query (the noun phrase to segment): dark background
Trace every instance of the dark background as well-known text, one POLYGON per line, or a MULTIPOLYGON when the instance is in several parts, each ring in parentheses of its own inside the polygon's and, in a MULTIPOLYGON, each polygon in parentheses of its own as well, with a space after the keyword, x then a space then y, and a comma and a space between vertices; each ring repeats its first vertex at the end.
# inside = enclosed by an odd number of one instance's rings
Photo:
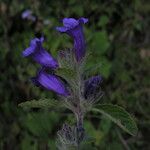
POLYGON ((29 41, 36 35, 44 33, 46 40, 44 47, 56 57, 59 50, 72 46, 72 42, 69 37, 57 33, 53 27, 60 25, 60 21, 65 17, 73 17, 78 18, 82 16, 89 18, 89 23, 85 25, 85 33, 87 44, 87 51, 91 54, 86 66, 87 70, 93 70, 86 73, 90 75, 102 74, 103 78, 102 90, 106 93, 101 100, 102 103, 109 103, 116 104, 125 108, 136 120, 139 130, 138 135, 133 137, 118 128, 113 123, 102 116, 95 116, 89 112, 85 119, 85 127, 88 133, 96 139, 92 143, 93 147, 103 150, 150 150, 150 98, 149 100, 150 86, 149 72, 150 64, 150 3, 146 0, 86 0, 82 1, 78 0, 66 0, 62 1, 54 0, 0 0, 0 149, 5 150, 36 150, 55 149, 55 143, 56 133, 61 127, 64 122, 72 123, 72 113, 58 112, 47 110, 24 110, 18 107, 18 104, 27 100, 46 98, 57 98, 52 92, 46 91, 36 87, 30 82, 29 78, 35 75, 38 66, 30 59, 22 58, 21 53, 29 44, 29 41), (36 23, 29 20, 23 20, 21 17, 22 12, 27 9, 31 9, 37 18, 36 23), (49 20, 50 24, 46 25, 44 20, 49 20))

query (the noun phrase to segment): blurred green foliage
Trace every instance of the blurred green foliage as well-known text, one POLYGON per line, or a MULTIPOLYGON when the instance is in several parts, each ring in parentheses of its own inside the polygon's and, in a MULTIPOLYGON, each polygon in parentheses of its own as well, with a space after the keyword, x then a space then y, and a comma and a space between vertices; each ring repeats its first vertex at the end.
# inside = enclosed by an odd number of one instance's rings
POLYGON ((139 128, 138 136, 132 137, 119 129, 110 121, 96 113, 88 113, 85 122, 85 127, 90 136, 95 138, 92 142, 92 146, 86 149, 119 150, 138 150, 146 150, 150 149, 150 103, 149 99, 150 87, 149 73, 150 63, 150 16, 150 3, 145 0, 128 0, 124 1, 120 0, 92 0, 94 1, 86 0, 82 1, 76 0, 59 1, 57 0, 45 0, 41 1, 37 0, 1 0, 0 3, 0 88, 0 149, 9 150, 38 150, 55 149, 55 140, 57 130, 61 128, 63 122, 73 123, 72 116, 70 112, 61 111, 33 109, 34 110, 24 110, 18 107, 19 103, 32 99, 51 98, 57 98, 52 92, 46 91, 33 86, 28 78, 35 75, 38 66, 29 59, 22 58, 21 53, 28 45, 31 38, 44 33, 47 41, 44 46, 56 57, 58 51, 72 46, 72 41, 65 35, 60 36, 53 28, 59 25, 62 18, 67 17, 74 17, 78 18, 82 16, 89 18, 89 23, 85 27, 85 34, 87 41, 87 50, 89 54, 85 72, 89 76, 96 74, 100 74, 104 77, 102 87, 105 94, 101 100, 101 103, 110 103, 122 106, 135 117, 139 128), (27 9, 31 9, 38 19, 35 23, 21 19, 21 13, 27 9), (44 20, 49 20, 51 24, 45 25, 44 20))

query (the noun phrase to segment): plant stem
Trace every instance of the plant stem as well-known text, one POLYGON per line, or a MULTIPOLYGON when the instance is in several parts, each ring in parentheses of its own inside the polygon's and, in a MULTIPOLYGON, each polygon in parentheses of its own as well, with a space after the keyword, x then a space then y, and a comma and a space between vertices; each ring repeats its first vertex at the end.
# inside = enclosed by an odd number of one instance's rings
POLYGON ((77 150, 81 149, 80 148, 80 143, 82 142, 81 138, 83 133, 83 113, 81 105, 81 92, 82 94, 81 90, 82 88, 81 81, 82 71, 81 73, 80 63, 77 63, 76 66, 76 71, 77 75, 76 73, 77 77, 76 75, 77 83, 77 90, 76 94, 77 98, 76 105, 76 110, 75 114, 77 123, 76 122, 77 130, 77 150))

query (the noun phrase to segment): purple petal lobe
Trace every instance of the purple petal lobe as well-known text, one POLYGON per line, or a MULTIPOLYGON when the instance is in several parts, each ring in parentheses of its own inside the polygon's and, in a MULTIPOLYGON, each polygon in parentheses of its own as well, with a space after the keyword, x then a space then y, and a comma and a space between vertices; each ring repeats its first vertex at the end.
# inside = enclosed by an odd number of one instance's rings
POLYGON ((51 68, 55 68, 54 69, 58 67, 58 62, 42 47, 42 43, 44 42, 44 37, 40 37, 42 38, 35 38, 31 40, 30 45, 27 49, 24 50, 22 54, 23 54, 24 57, 31 56, 33 59, 35 61, 43 66, 51 68))
POLYGON ((32 13, 32 11, 30 10, 25 10, 22 14, 22 18, 25 19, 29 17, 32 13))
POLYGON ((44 39, 43 35, 40 39, 40 40, 43 44, 44 41, 44 39))
POLYGON ((56 27, 56 30, 60 32, 66 32, 68 29, 69 28, 63 27, 56 27))
POLYGON ((69 94, 69 93, 66 88, 62 81, 56 76, 54 75, 47 74, 46 72, 42 71, 40 71, 36 79, 36 83, 40 83, 40 85, 48 90, 51 90, 59 94, 64 96, 68 96, 69 94))
POLYGON ((64 18, 63 21, 64 26, 69 29, 76 27, 79 23, 76 19, 72 18, 64 18))
POLYGON ((30 20, 34 22, 36 19, 36 17, 32 15, 32 11, 30 10, 25 10, 22 14, 22 16, 21 14, 22 19, 26 19, 30 20))
POLYGON ((88 19, 86 18, 81 17, 79 20, 79 22, 84 24, 88 22, 88 19))
POLYGON ((30 48, 25 49, 22 53, 23 57, 26 57, 30 55, 35 51, 35 47, 33 46, 28 47, 30 48))

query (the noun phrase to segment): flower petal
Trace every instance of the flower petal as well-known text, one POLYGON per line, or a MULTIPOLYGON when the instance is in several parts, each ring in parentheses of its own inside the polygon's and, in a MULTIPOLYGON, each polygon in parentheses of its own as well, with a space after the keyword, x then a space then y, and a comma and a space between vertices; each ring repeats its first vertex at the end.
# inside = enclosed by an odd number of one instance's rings
POLYGON ((78 20, 79 22, 84 24, 88 22, 88 20, 89 19, 82 17, 78 20))
POLYGON ((36 18, 33 14, 32 16, 32 11, 28 9, 29 10, 25 10, 22 14, 22 16, 21 14, 22 19, 27 19, 33 21, 33 22, 36 21, 36 18))
POLYGON ((25 57, 26 57, 32 54, 32 52, 33 54, 35 50, 35 46, 31 46, 27 48, 22 52, 22 56, 25 57))
POLYGON ((39 39, 43 44, 44 40, 44 36, 43 36, 39 39))
POLYGON ((35 60, 35 61, 43 66, 53 68, 57 68, 58 67, 58 63, 56 59, 55 59, 44 49, 40 49, 40 51, 35 52, 32 56, 33 60, 35 60))
POLYGON ((80 25, 74 29, 70 30, 68 33, 73 37, 74 41, 74 51, 76 59, 78 62, 85 56, 85 49, 86 47, 84 35, 82 26, 80 25))
POLYGON ((56 76, 54 75, 47 74, 46 72, 42 71, 40 71, 36 78, 36 83, 41 83, 39 84, 43 86, 41 87, 47 88, 45 89, 51 90, 59 94, 64 96, 68 96, 69 94, 69 93, 66 88, 62 81, 56 76))
POLYGON ((41 43, 40 39, 36 38, 35 38, 31 40, 30 45, 29 47, 25 49, 22 53, 23 57, 25 57, 29 56, 35 52, 38 47, 39 44, 39 48, 41 43))
POLYGON ((29 10, 25 10, 22 14, 22 18, 25 19, 29 17, 32 13, 32 11, 28 9, 29 10))
POLYGON ((68 28, 69 29, 76 27, 79 23, 76 19, 72 18, 64 18, 63 21, 64 26, 68 28))
POLYGON ((56 59, 54 59, 42 46, 43 41, 44 43, 44 37, 40 37, 42 38, 35 38, 31 40, 30 45, 27 49, 24 50, 22 54, 23 54, 24 57, 31 56, 33 59, 35 61, 43 66, 51 68, 55 68, 54 69, 58 67, 58 63, 56 59))
POLYGON ((66 32, 68 29, 69 28, 63 27, 56 27, 56 30, 60 32, 66 32))

